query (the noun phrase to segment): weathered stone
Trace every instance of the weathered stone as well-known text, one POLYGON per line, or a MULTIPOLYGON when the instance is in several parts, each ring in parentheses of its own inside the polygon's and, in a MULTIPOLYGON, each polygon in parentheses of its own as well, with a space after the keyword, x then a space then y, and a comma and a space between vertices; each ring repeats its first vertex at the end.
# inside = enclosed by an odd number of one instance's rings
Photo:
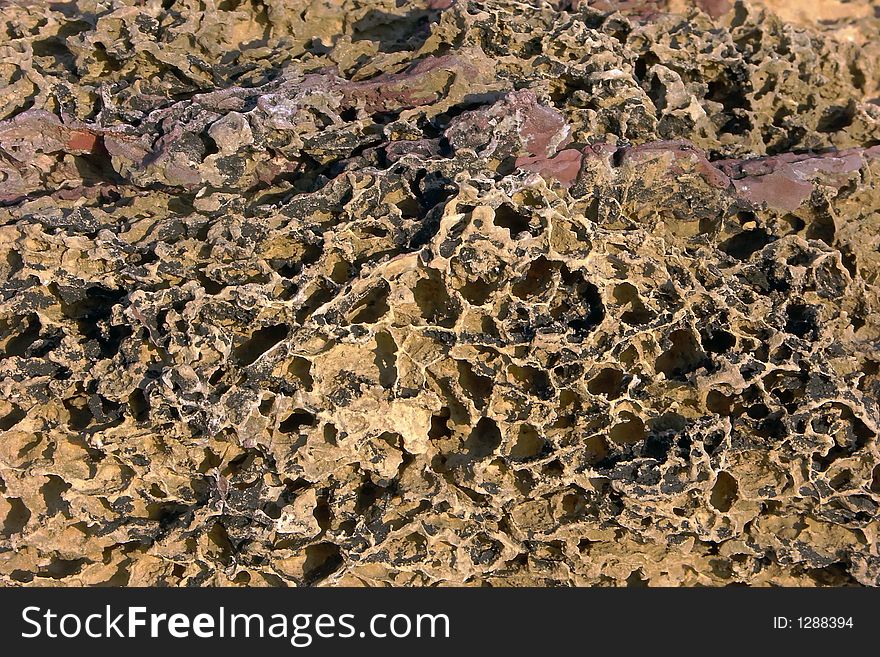
POLYGON ((10 585, 437 585, 865 585, 879 584, 880 426, 880 94, 878 24, 868 0, 823 0, 811 17, 787 0, 767 0, 767 7, 714 0, 486 1, 306 0, 40 3, 3 1, 0 143, 0 582, 10 585))

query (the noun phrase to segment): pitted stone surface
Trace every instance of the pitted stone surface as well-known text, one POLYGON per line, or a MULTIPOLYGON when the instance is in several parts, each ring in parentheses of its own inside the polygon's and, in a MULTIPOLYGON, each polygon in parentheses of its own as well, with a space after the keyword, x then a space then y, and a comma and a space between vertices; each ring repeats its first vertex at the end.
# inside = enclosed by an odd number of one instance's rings
POLYGON ((767 3, 786 19, 742 2, 433 0, 408 4, 382 0, 216 2, 93 1, 49 5, 22 0, 2 2, 0 162, 0 581, 8 585, 797 585, 879 584, 880 426, 880 78, 877 16, 856 2, 845 16, 829 1, 815 24, 783 2, 767 3))

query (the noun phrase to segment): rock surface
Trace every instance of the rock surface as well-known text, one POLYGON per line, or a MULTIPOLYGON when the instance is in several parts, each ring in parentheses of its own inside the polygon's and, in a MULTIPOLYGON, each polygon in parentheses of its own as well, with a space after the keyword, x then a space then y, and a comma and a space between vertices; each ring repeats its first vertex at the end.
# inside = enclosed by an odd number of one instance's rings
POLYGON ((60 3, 2 0, 0 130, 0 582, 9 585, 771 585, 879 585, 880 500, 880 51, 877 3, 825 1, 813 17, 780 0, 762 6, 724 0, 484 0, 250 0, 100 0, 60 3))

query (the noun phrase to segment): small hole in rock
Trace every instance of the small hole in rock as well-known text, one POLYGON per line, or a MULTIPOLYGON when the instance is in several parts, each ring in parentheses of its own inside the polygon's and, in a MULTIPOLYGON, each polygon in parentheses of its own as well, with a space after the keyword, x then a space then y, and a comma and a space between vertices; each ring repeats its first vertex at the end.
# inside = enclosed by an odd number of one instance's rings
POLYGON ((791 304, 786 311, 786 331, 798 337, 803 338, 810 334, 814 338, 818 335, 818 312, 814 307, 803 304, 791 304))
POLYGON ((671 344, 670 348, 659 356, 655 363, 655 369, 664 374, 667 379, 681 378, 700 367, 704 361, 704 356, 699 345, 690 331, 678 329, 672 332, 669 337, 671 344))
POLYGON ((494 382, 492 378, 478 374, 474 370, 470 363, 466 361, 458 361, 459 383, 464 391, 473 401, 476 407, 481 409, 485 407, 492 393, 494 382))
POLYGON ((588 383, 588 390, 591 394, 598 395, 604 395, 610 400, 616 399, 622 394, 624 377, 623 373, 616 369, 612 368, 604 368, 588 383))
POLYGON ((314 381, 310 374, 311 368, 311 362, 305 358, 295 356, 288 366, 287 371, 298 380, 306 391, 312 391, 314 381))
POLYGON ((254 331, 250 338, 246 340, 238 347, 234 351, 235 356, 242 366, 247 366, 253 363, 261 356, 287 337, 289 333, 290 327, 286 325, 282 324, 280 325, 270 326, 258 329, 254 331))
POLYGON ((714 328, 710 327, 701 332, 701 341, 704 349, 711 353, 721 354, 733 348, 736 344, 736 337, 724 329, 714 328))
POLYGON ((630 573, 626 580, 626 587, 639 588, 648 588, 648 580, 643 575, 641 569, 636 569, 630 573))
POLYGON ((529 218, 517 212, 510 205, 503 204, 495 209, 493 222, 497 227, 505 228, 509 231, 511 238, 516 239, 520 234, 530 231, 530 222, 529 218))
POLYGON ((312 414, 304 410, 296 410, 283 421, 279 424, 279 430, 283 433, 296 433, 303 427, 316 425, 316 417, 312 414))
POLYGON ((142 421, 148 418, 150 406, 143 389, 137 388, 130 393, 128 400, 128 409, 135 421, 142 421))
POLYGON ((842 470, 829 480, 829 485, 833 490, 839 491, 845 488, 848 488, 848 484, 852 481, 852 472, 848 470, 842 470))
POLYGON ((306 583, 312 584, 329 576, 339 568, 343 564, 343 560, 339 546, 331 543, 321 543, 309 546, 305 550, 306 558, 303 568, 303 576, 306 583))
POLYGON ((469 280, 462 285, 459 289, 459 293, 472 305, 483 305, 487 301, 494 291, 494 287, 481 280, 469 280))
POLYGON ((621 319, 624 323, 635 326, 647 324, 653 318, 652 314, 640 299, 638 289, 630 283, 621 283, 615 287, 612 294, 616 303, 621 306, 630 306, 621 314, 621 319))
POLYGON ((495 452, 502 442, 502 437, 499 428, 493 419, 486 417, 482 417, 472 431, 465 444, 470 458, 478 459, 487 457, 495 452))
POLYGON ((638 417, 625 411, 620 414, 624 421, 612 426, 609 433, 609 438, 615 443, 625 445, 637 443, 645 438, 645 426, 643 421, 638 417))
POLYGON ((428 324, 448 328, 454 327, 458 317, 459 310, 449 295, 445 284, 438 273, 432 271, 429 277, 420 279, 416 284, 413 290, 413 295, 423 317, 428 324))
POLYGON ((81 396, 77 396, 63 401, 64 407, 68 410, 70 417, 68 425, 72 430, 77 431, 83 430, 89 426, 94 418, 92 412, 89 407, 87 398, 81 396))
POLYGON ((0 430, 5 431, 12 429, 16 425, 28 415, 19 407, 14 404, 12 410, 0 419, 0 430))
POLYGON ((530 297, 536 296, 549 289, 552 282, 552 277, 555 269, 553 265, 543 257, 540 257, 531 263, 523 278, 512 286, 511 291, 517 297, 524 300, 530 297))
POLYGON ((450 417, 450 412, 448 408, 442 408, 438 414, 431 415, 431 424, 428 436, 429 440, 438 440, 448 438, 452 435, 452 431, 447 424, 450 417))
POLYGON ((728 512, 736 500, 738 491, 738 484, 735 478, 727 472, 721 471, 717 474, 716 480, 711 492, 710 499, 711 505, 721 512, 728 512))
POLYGON ((391 335, 385 331, 380 331, 375 334, 376 346, 374 351, 375 357, 374 361, 379 372, 379 382, 382 387, 388 389, 393 388, 398 376, 396 367, 397 357, 397 345, 391 335))
POLYGON ((717 391, 713 390, 708 392, 706 400, 707 409, 711 412, 719 415, 728 416, 732 413, 732 398, 731 398, 717 391))
POLYGON ((352 324, 363 323, 370 324, 378 322, 390 309, 387 301, 389 290, 388 284, 383 281, 382 284, 376 287, 367 294, 358 304, 354 310, 354 314, 351 319, 352 324))
POLYGON ((771 235, 764 231, 759 229, 755 229, 741 232, 731 237, 721 245, 721 249, 729 255, 739 260, 747 260, 753 254, 772 242, 774 239, 771 235))
POLYGON ((7 498, 6 501, 9 508, 4 522, 2 534, 8 537, 20 533, 27 524, 31 516, 31 512, 20 498, 7 498))
POLYGON ((510 456, 515 459, 526 459, 535 457, 540 455, 544 447, 545 443, 544 439, 540 436, 535 428, 528 424, 521 424, 517 434, 517 439, 510 452, 510 456))

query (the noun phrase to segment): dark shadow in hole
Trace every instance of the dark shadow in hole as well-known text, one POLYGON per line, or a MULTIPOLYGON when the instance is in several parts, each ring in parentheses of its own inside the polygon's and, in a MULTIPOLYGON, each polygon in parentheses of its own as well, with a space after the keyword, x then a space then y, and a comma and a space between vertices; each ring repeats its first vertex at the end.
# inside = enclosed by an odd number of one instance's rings
POLYGON ((501 444, 502 440, 501 432, 496 423, 493 419, 486 417, 482 417, 472 431, 465 443, 465 447, 467 451, 467 460, 478 459, 485 458, 493 454, 501 444))
POLYGON ((485 408, 492 393, 494 383, 493 378, 477 374, 471 364, 466 361, 457 361, 458 381, 466 395, 471 398, 475 406, 479 409, 485 408))
POLYGON ((414 10, 402 15, 398 15, 371 8, 362 18, 354 22, 353 29, 352 41, 370 40, 378 43, 379 51, 385 53, 417 50, 423 45, 430 33, 430 25, 437 20, 440 12, 422 9, 414 10))
POLYGON ((460 312, 458 305, 450 296, 441 275, 436 270, 428 270, 429 277, 420 279, 416 284, 413 290, 413 295, 427 324, 448 328, 454 327, 460 312))
POLYGON ((549 261, 542 256, 532 262, 522 278, 512 286, 511 291, 514 296, 524 300, 541 294, 549 289, 552 283, 554 273, 558 269, 558 265, 549 261))
POLYGON ((9 339, 1 357, 4 358, 12 356, 16 356, 21 357, 26 355, 28 350, 39 338, 40 331, 42 326, 38 316, 34 313, 25 317, 19 321, 26 322, 20 333, 9 339))
POLYGON ((700 346, 690 331, 678 329, 669 334, 670 347, 659 356, 655 363, 655 369, 665 375, 667 379, 685 379, 687 375, 705 364, 706 358, 700 346))
POLYGON ((804 304, 791 304, 786 310, 786 332, 790 333, 800 338, 817 339, 819 330, 818 323, 818 312, 815 307, 804 304))
POLYGON ((17 424, 27 416, 26 412, 16 405, 13 405, 13 409, 0 419, 0 431, 6 431, 13 428, 17 424))
MULTIPOLYGON (((448 438, 452 436, 452 431, 447 424, 451 416, 451 412, 448 408, 444 407, 436 414, 432 415, 431 420, 431 424, 428 436, 429 440, 438 440, 448 438)), ((880 466, 877 470, 880 471, 880 466)))
POLYGON ((317 422, 316 418, 312 413, 299 409, 293 412, 283 421, 279 424, 279 430, 283 433, 297 433, 302 427, 311 426, 316 426, 317 422))
POLYGON ((588 390, 591 394, 598 395, 603 395, 610 400, 617 399, 622 393, 624 389, 624 376, 622 372, 614 368, 603 368, 588 384, 588 390))
POLYGON ((721 471, 717 475, 716 480, 710 495, 710 504, 718 510, 724 513, 729 511, 736 500, 738 495, 738 485, 737 480, 727 472, 721 471))
POLYGON ((128 396, 128 409, 133 418, 138 422, 146 420, 149 416, 150 406, 143 389, 137 388, 128 396))
POLYGON ((343 565, 343 559, 339 546, 332 543, 319 543, 305 548, 306 560, 303 566, 303 577, 305 585, 312 585, 330 576, 343 565))
POLYGON ((609 438, 613 442, 620 445, 629 445, 637 443, 644 439, 646 434, 644 422, 637 416, 624 410, 621 414, 623 421, 611 427, 609 434, 609 438))
POLYGON ((79 431, 84 429, 89 426, 94 418, 88 403, 88 399, 82 396, 78 396, 67 399, 62 402, 64 406, 68 411, 70 415, 68 423, 69 428, 75 431, 79 431))
POLYGON ((704 349, 708 352, 718 354, 726 353, 736 345, 736 337, 724 329, 710 326, 701 331, 700 337, 704 349))
POLYGON ((528 424, 523 423, 519 427, 516 441, 510 451, 510 457, 517 460, 523 460, 537 457, 541 455, 544 450, 546 442, 539 434, 535 428, 528 424))
POLYGON ((389 389, 393 387, 397 379, 397 370, 396 366, 397 358, 397 346, 392 336, 387 331, 380 331, 375 335, 376 342, 375 357, 374 361, 379 371, 379 381, 383 388, 389 389))
POLYGON ((312 391, 313 387, 314 381, 311 375, 311 362, 304 357, 294 356, 286 370, 295 377, 306 391, 312 391))
POLYGON ((6 498, 7 503, 10 508, 5 518, 2 532, 4 536, 9 537, 22 531, 31 517, 31 512, 20 498, 6 498))
POLYGON ((817 124, 817 131, 824 133, 832 133, 840 131, 848 127, 852 124, 857 112, 857 106, 855 101, 851 100, 847 105, 836 105, 826 108, 817 124))
POLYGON ((254 331, 250 338, 246 340, 234 350, 234 354, 241 366, 247 366, 253 363, 261 356, 289 335, 290 327, 283 324, 260 328, 254 331))
POLYGON ((767 245, 774 241, 775 238, 768 233, 760 229, 756 229, 741 232, 731 237, 721 244, 720 247, 725 253, 739 260, 747 260, 756 252, 762 249, 767 245))
POLYGON ((351 319, 351 323, 357 324, 360 323, 372 324, 380 320, 390 309, 387 300, 390 289, 387 282, 383 281, 367 293, 358 303, 353 310, 354 314, 351 319))
POLYGON ((516 211, 513 207, 507 204, 501 204, 495 211, 493 222, 496 226, 508 229, 511 239, 517 239, 520 234, 527 233, 536 236, 540 233, 540 229, 533 229, 529 217, 516 211))

